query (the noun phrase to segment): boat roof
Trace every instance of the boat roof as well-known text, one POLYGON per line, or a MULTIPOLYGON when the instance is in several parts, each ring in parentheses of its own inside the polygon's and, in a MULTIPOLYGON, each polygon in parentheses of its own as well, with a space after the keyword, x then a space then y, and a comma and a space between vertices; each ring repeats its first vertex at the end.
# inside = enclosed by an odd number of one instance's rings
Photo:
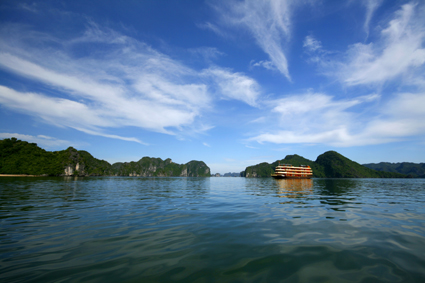
POLYGON ((305 165, 295 166, 291 164, 280 164, 277 166, 284 166, 299 167, 311 167, 309 165, 305 165))

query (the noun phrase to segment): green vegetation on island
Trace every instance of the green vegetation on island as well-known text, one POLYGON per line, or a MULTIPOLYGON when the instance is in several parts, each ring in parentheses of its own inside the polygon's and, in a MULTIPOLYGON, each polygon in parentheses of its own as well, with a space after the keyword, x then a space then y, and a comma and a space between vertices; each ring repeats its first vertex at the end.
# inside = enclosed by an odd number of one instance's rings
POLYGON ((326 177, 323 170, 322 166, 319 165, 314 162, 303 157, 295 154, 293 155, 287 155, 284 159, 276 161, 270 164, 266 162, 261 163, 256 165, 247 167, 245 171, 240 173, 245 177, 270 177, 272 173, 274 173, 276 167, 280 164, 290 164, 294 166, 308 165, 312 168, 314 177, 326 177))
POLYGON ((11 139, 5 139, 0 142, 0 174, 17 174, 40 175, 56 175, 63 174, 64 170, 62 164, 66 158, 66 154, 63 152, 48 152, 40 148, 36 144, 17 140, 15 137, 11 139))
POLYGON ((191 161, 185 164, 179 164, 175 163, 170 159, 163 160, 159 158, 144 157, 137 162, 114 163, 111 167, 111 175, 124 176, 141 176, 145 177, 158 176, 171 176, 194 177, 210 177, 210 168, 202 161, 191 161))
POLYGON ((383 172, 377 171, 366 167, 358 163, 353 161, 334 151, 329 151, 317 157, 315 163, 323 167, 324 176, 334 178, 406 178, 407 176, 399 173, 383 172))
POLYGON ((114 163, 112 165, 106 161, 94 158, 91 154, 86 151, 79 151, 71 147, 65 150, 50 152, 38 147, 37 144, 11 138, 0 141, 0 174, 18 174, 33 175, 60 176, 64 175, 71 176, 107 176, 111 175, 118 176, 167 176, 210 177, 210 169, 203 161, 191 161, 185 164, 178 164, 173 162, 169 159, 164 160, 157 158, 144 157, 136 162, 114 163))
POLYGON ((409 177, 416 178, 425 178, 425 163, 417 163, 405 162, 397 163, 382 162, 378 163, 363 164, 363 167, 364 166, 374 170, 381 171, 397 173, 408 175, 409 177))
MULTIPOLYGON (((119 162, 111 165, 107 161, 94 158, 88 151, 79 151, 72 147, 65 150, 51 152, 38 147, 37 144, 11 138, 0 140, 0 174, 12 174, 58 176, 139 176, 146 177, 163 176, 206 177, 211 176, 210 168, 202 161, 191 161, 185 164, 178 164, 169 159, 163 160, 159 158, 144 157, 136 162, 119 162)), ((270 164, 265 162, 247 168, 239 174, 243 177, 270 177, 279 164, 291 164, 295 166, 310 165, 313 171, 313 178, 397 178, 416 177, 425 178, 425 163, 418 164, 405 162, 401 163, 389 163, 383 162, 376 164, 369 164, 361 165, 349 159, 334 151, 328 151, 317 157, 315 162, 298 155, 287 155, 284 159, 278 160, 270 164)), ((228 173, 224 176, 236 176, 240 173, 228 173)))
POLYGON ((295 166, 308 165, 313 169, 313 177, 320 178, 398 178, 405 178, 409 176, 394 172, 384 172, 371 169, 361 165, 349 159, 334 151, 328 151, 317 157, 316 161, 312 161, 298 155, 287 155, 284 159, 275 161, 271 164, 265 162, 252 166, 247 167, 245 171, 240 174, 246 177, 269 177, 274 171, 279 164, 291 164, 295 166))

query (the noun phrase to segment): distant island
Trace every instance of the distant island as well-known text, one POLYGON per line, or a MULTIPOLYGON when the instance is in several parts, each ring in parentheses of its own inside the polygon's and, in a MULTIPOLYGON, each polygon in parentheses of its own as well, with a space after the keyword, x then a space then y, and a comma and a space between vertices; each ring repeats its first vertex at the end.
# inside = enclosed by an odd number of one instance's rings
POLYGON ((241 177, 241 174, 240 173, 230 172, 228 173, 226 173, 222 176, 225 177, 241 177))
POLYGON ((271 164, 266 162, 247 167, 244 171, 240 172, 241 176, 250 178, 255 177, 270 177, 279 163, 284 164, 291 164, 295 166, 306 165, 310 165, 313 171, 313 177, 320 178, 404 178, 413 177, 395 171, 389 172, 375 170, 359 164, 334 151, 328 151, 318 156, 315 162, 298 155, 287 155, 283 160, 277 160, 271 164))
POLYGON ((210 176, 210 168, 202 161, 191 161, 185 164, 179 164, 175 163, 170 159, 163 160, 159 158, 144 157, 136 162, 120 162, 111 164, 106 161, 94 158, 91 154, 86 151, 79 151, 72 147, 65 150, 49 152, 37 146, 37 144, 11 138, 0 141, 0 174, 28 175, 45 176, 136 176, 151 177, 155 176, 208 177, 210 176))
POLYGON ((425 178, 425 163, 419 163, 403 162, 397 163, 382 162, 378 163, 375 163, 363 164, 363 166, 373 169, 378 171, 393 172, 404 174, 414 178, 425 178))
MULTIPOLYGON (((0 175, 56 176, 123 176, 162 177, 172 176, 181 177, 211 177, 211 169, 202 161, 193 160, 185 164, 174 163, 170 158, 163 160, 161 158, 143 157, 139 161, 111 163, 94 158, 90 153, 70 147, 66 150, 49 152, 37 146, 37 144, 19 140, 15 138, 0 140, 0 175)), ((298 155, 287 155, 284 159, 278 160, 270 164, 266 162, 251 166, 239 173, 225 173, 222 177, 270 177, 278 164, 291 164, 295 166, 310 165, 313 170, 313 177, 318 178, 419 178, 425 178, 425 163, 418 164, 405 162, 401 163, 389 163, 383 162, 375 164, 374 163, 361 165, 349 159, 334 151, 328 151, 318 156, 315 162, 298 155)), ((218 173, 212 176, 221 177, 218 173)))

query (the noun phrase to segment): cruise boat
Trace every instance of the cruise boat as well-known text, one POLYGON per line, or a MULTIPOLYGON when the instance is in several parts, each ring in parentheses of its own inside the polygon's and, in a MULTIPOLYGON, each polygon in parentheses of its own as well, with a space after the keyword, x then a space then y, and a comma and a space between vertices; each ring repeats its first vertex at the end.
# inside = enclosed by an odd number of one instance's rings
POLYGON ((295 166, 294 166, 290 164, 285 164, 281 165, 279 164, 275 169, 275 170, 274 174, 270 175, 274 178, 281 179, 285 178, 290 179, 303 179, 312 178, 313 174, 311 167, 307 165, 295 166))

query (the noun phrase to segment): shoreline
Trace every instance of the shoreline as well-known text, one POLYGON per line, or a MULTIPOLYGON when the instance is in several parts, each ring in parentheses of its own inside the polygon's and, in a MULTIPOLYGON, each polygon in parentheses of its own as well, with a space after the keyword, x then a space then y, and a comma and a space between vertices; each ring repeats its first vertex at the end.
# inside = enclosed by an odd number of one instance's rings
POLYGON ((44 175, 35 175, 19 174, 0 174, 0 177, 47 177, 44 175))

